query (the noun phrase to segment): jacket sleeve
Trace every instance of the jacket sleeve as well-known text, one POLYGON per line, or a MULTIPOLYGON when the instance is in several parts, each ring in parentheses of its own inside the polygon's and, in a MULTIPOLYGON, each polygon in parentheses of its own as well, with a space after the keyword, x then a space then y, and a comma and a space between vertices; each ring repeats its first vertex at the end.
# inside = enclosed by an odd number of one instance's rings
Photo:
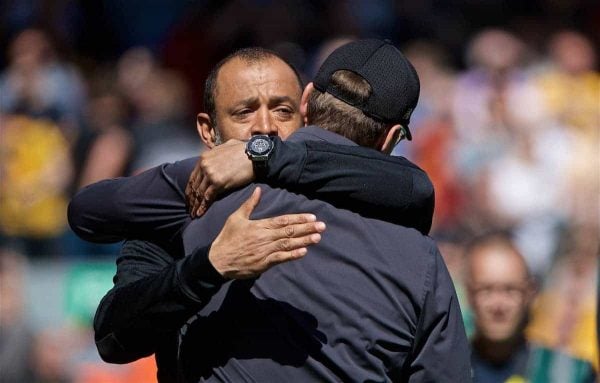
POLYGON ((103 360, 110 363, 127 363, 152 354, 159 346, 173 340, 181 326, 209 300, 212 295, 225 281, 208 260, 208 248, 198 249, 185 258, 176 259, 160 247, 152 243, 135 240, 126 242, 117 261, 117 271, 113 280, 115 285, 103 298, 97 310, 94 320, 95 341, 99 353, 103 360))
POLYGON ((134 176, 106 180, 98 182, 81 189, 72 199, 68 208, 68 221, 73 231, 82 239, 93 242, 116 242, 126 238, 130 238, 165 241, 167 243, 174 240, 189 220, 187 212, 184 191, 190 175, 197 161, 197 157, 170 164, 165 164, 134 176))
MULTIPOLYGON (((261 181, 273 186, 280 187, 326 201, 337 207, 347 209, 366 216, 415 228, 425 234, 430 231, 434 206, 433 187, 426 173, 404 158, 387 156, 372 149, 310 141, 302 143, 284 142, 276 138, 276 149, 269 162, 268 172, 261 181)), ((165 164, 135 176, 102 181, 85 187, 74 196, 69 205, 68 214, 69 223, 74 232, 83 239, 94 242, 114 242, 127 238, 167 241, 173 243, 189 221, 184 192, 189 177, 198 158, 191 158, 171 164, 165 164)))
POLYGON ((407 365, 404 369, 404 377, 408 376, 406 382, 471 382, 472 378, 470 356, 470 349, 464 326, 458 301, 452 281, 439 252, 435 249, 436 253, 432 266, 429 268, 424 291, 424 301, 411 352, 411 357, 407 359, 407 365))
POLYGON ((403 157, 390 156, 373 149, 357 146, 338 145, 320 141, 284 142, 276 138, 274 151, 268 165, 268 171, 263 182, 314 197, 330 203, 335 206, 353 211, 367 217, 375 218, 417 229, 424 234, 428 234, 431 227, 434 208, 434 186, 425 172, 403 157))

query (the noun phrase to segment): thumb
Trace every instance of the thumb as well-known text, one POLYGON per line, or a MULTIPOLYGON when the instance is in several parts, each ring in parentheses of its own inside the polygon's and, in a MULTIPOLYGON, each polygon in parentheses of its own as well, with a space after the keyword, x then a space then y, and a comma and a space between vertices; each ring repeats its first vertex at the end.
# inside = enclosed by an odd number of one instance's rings
POLYGON ((257 206, 260 200, 261 195, 261 191, 260 187, 256 187, 253 192, 249 199, 244 202, 237 211, 244 217, 248 219, 256 206, 257 206))

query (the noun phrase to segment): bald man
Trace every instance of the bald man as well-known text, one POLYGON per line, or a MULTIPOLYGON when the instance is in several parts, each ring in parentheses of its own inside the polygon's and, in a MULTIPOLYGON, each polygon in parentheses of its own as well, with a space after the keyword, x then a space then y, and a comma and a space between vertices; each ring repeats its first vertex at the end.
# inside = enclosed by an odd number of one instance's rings
POLYGON ((593 382, 595 378, 594 371, 589 363, 541 346, 529 343, 525 337, 524 330, 527 323, 527 315, 535 293, 533 279, 522 255, 507 235, 498 233, 478 238, 468 247, 466 259, 466 278, 469 302, 474 313, 475 331, 471 341, 472 349, 472 366, 474 374, 474 382, 490 383, 519 382, 593 382))

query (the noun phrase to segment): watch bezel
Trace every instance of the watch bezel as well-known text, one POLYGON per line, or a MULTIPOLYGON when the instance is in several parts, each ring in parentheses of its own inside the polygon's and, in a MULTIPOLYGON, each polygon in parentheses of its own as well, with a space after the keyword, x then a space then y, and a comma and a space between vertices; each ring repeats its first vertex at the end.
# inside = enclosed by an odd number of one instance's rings
POLYGON ((267 135, 255 135, 250 138, 246 145, 246 153, 250 159, 254 162, 259 162, 266 161, 269 157, 270 153, 273 151, 274 145, 273 141, 271 137, 267 135), (258 140, 263 140, 268 142, 268 149, 263 152, 259 152, 255 150, 254 146, 258 140))

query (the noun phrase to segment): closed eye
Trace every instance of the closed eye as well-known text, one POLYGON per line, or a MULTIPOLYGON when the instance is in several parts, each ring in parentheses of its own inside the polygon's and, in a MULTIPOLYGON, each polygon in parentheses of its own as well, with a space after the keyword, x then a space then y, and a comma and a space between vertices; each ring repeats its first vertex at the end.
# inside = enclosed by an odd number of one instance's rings
POLYGON ((288 107, 280 107, 275 110, 276 112, 286 114, 290 114, 294 113, 294 110, 288 107))
POLYGON ((274 112, 277 117, 278 118, 282 120, 289 120, 293 118, 295 113, 294 109, 288 106, 280 106, 282 107, 277 107, 274 111, 274 112))
POLYGON ((237 110, 232 113, 233 117, 237 119, 242 119, 246 118, 254 112, 252 109, 248 108, 244 108, 244 109, 237 110))
POLYGON ((246 109, 239 110, 235 112, 233 113, 237 115, 242 115, 252 113, 252 110, 248 108, 244 108, 246 109))

